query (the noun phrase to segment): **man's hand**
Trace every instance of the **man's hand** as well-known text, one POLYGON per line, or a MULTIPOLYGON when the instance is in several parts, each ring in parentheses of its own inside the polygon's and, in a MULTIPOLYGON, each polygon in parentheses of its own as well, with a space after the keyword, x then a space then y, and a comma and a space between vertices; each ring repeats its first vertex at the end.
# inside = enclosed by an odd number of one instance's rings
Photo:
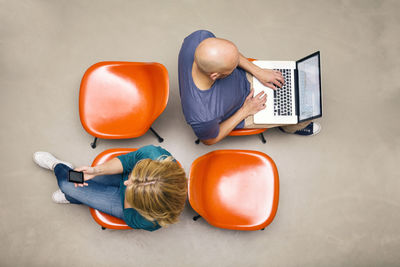
POLYGON ((267 96, 264 92, 260 92, 260 93, 253 97, 254 91, 252 88, 249 94, 246 98, 244 103, 242 107, 244 114, 245 112, 246 117, 252 115, 253 115, 259 111, 264 109, 266 108, 266 104, 267 96))
POLYGON ((284 79, 281 73, 281 72, 274 70, 267 69, 263 69, 259 68, 254 74, 254 75, 263 85, 275 90, 276 89, 278 89, 275 87, 281 87, 284 83, 284 79))
MULTIPOLYGON (((76 168, 75 171, 83 172, 84 174, 84 181, 87 181, 95 177, 96 175, 96 171, 94 167, 83 166, 83 167, 76 168)), ((87 183, 79 184, 75 183, 75 187, 81 187, 89 185, 87 183)))

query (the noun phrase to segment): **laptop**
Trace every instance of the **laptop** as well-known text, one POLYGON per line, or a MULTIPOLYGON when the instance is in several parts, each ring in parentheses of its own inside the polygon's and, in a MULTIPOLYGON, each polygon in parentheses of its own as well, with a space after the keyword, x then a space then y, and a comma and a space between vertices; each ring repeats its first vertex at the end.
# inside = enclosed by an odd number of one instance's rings
POLYGON ((280 71, 284 77, 285 83, 282 87, 274 90, 264 86, 253 76, 253 80, 254 96, 263 90, 267 95, 266 109, 260 111, 254 115, 254 124, 296 124, 308 120, 322 117, 321 73, 320 68, 320 53, 319 51, 297 61, 253 61, 253 63, 262 68, 274 69, 280 71))

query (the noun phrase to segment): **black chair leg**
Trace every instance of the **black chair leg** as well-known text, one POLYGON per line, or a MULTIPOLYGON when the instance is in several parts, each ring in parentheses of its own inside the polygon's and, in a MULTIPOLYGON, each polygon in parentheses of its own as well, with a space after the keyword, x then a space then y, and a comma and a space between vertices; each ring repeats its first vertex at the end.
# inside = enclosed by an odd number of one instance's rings
POLYGON ((97 137, 95 137, 93 142, 90 144, 93 149, 96 148, 97 144, 96 145, 97 141, 97 137))
POLYGON ((195 217, 194 215, 193 220, 196 221, 200 218, 202 217, 199 215, 196 216, 195 217))
POLYGON ((198 139, 194 142, 197 144, 201 143, 200 142, 200 139, 198 139))
POLYGON ((164 140, 151 126, 150 129, 153 133, 158 139, 158 140, 161 144, 164 140))
POLYGON ((263 133, 260 133, 261 140, 264 145, 266 142, 266 140, 263 133))
POLYGON ((102 230, 106 230, 106 228, 102 226, 102 228, 101 226, 102 230))
POLYGON ((265 230, 265 228, 262 228, 261 231, 265 230))

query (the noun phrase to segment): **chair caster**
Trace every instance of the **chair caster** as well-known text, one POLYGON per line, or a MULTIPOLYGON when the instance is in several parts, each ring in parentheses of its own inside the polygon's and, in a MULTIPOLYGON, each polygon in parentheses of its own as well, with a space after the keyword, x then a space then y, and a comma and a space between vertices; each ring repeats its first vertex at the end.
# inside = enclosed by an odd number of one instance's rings
POLYGON ((198 139, 194 142, 197 144, 201 143, 200 142, 200 139, 198 139))
POLYGON ((164 141, 164 140, 151 126, 150 129, 157 138, 160 144, 161 143, 164 141))
POLYGON ((93 149, 95 149, 97 145, 96 142, 97 144, 97 137, 95 137, 93 142, 90 144, 93 149))
POLYGON ((260 137, 263 144, 267 143, 266 142, 266 140, 263 133, 260 133, 260 137))
POLYGON ((199 215, 196 216, 195 217, 194 215, 193 220, 196 221, 200 218, 202 217, 199 215))
POLYGON ((101 228, 102 230, 106 230, 106 228, 102 226, 101 228))

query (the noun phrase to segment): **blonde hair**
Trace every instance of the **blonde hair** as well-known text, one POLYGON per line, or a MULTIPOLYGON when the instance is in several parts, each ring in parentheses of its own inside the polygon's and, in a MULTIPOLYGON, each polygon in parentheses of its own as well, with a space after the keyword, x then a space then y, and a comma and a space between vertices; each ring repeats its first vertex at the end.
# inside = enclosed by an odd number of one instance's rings
POLYGON ((150 221, 156 221, 161 226, 166 226, 175 223, 179 220, 179 216, 184 208, 187 196, 187 180, 184 169, 170 156, 155 160, 149 159, 143 159, 137 163, 129 176, 131 184, 127 186, 125 194, 126 199, 130 206, 136 210, 145 218, 150 221))

